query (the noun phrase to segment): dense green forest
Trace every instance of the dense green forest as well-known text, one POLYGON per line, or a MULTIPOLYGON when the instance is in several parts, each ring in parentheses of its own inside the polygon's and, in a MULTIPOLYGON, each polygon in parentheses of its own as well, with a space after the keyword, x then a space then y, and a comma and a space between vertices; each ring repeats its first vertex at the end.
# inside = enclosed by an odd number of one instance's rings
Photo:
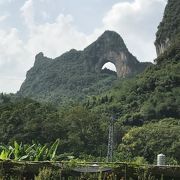
POLYGON ((98 156, 102 148, 106 153, 105 147, 106 148, 106 131, 107 125, 102 122, 103 118, 99 117, 99 115, 95 114, 84 107, 74 105, 58 109, 54 106, 41 104, 32 100, 26 99, 17 100, 9 101, 1 104, 0 109, 0 115, 1 113, 0 122, 0 142, 7 144, 16 140, 19 142, 27 143, 31 143, 32 140, 43 143, 50 143, 60 137, 60 145, 59 152, 64 153, 71 153, 79 155, 81 153, 90 154, 98 156))
POLYGON ((135 78, 121 80, 117 82, 111 90, 99 96, 95 96, 91 97, 82 104, 71 103, 71 106, 58 107, 48 104, 42 104, 33 100, 21 98, 21 99, 9 95, 1 94, 0 117, 0 141, 5 144, 12 143, 15 139, 19 142, 29 143, 33 140, 43 143, 50 143, 58 138, 60 139, 59 153, 67 155, 73 155, 80 158, 95 159, 103 160, 106 156, 107 148, 108 126, 109 119, 112 114, 116 117, 115 128, 115 160, 124 161, 135 161, 138 156, 151 163, 155 161, 157 154, 162 152, 166 154, 170 163, 180 163, 178 151, 180 145, 179 136, 180 112, 180 91, 179 87, 180 83, 180 71, 179 73, 180 63, 179 58, 180 50, 171 48, 162 56, 157 59, 158 63, 154 66, 150 67, 143 73, 135 78), (176 51, 176 55, 172 58, 174 51, 176 51))

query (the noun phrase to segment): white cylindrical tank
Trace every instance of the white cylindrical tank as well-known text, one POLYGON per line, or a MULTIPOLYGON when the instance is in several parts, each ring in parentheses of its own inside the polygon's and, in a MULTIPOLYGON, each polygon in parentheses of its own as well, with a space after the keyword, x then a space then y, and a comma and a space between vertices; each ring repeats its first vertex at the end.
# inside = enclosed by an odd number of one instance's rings
POLYGON ((164 166, 165 164, 165 160, 166 156, 164 154, 160 154, 158 155, 157 156, 157 165, 160 166, 164 166))

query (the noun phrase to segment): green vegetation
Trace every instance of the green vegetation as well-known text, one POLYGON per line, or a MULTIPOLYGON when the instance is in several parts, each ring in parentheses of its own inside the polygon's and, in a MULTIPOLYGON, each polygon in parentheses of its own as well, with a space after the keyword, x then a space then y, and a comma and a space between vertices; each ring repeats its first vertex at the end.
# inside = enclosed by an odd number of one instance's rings
POLYGON ((107 151, 108 123, 109 119, 112 114, 116 117, 115 128, 115 161, 146 162, 152 163, 156 160, 156 155, 161 152, 166 154, 169 163, 174 164, 180 163, 177 150, 179 146, 179 133, 180 111, 179 107, 180 101, 180 92, 179 88, 180 82, 180 75, 179 70, 180 66, 180 62, 176 59, 167 56, 167 60, 155 66, 149 67, 143 74, 131 79, 126 79, 117 83, 110 91, 106 92, 100 96, 94 96, 89 98, 83 105, 79 104, 74 104, 66 106, 57 107, 47 104, 42 104, 32 100, 26 99, 15 99, 11 98, 0 104, 0 142, 7 144, 16 140, 25 143, 31 143, 30 140, 33 139, 42 143, 50 143, 58 138, 60 139, 60 146, 57 153, 61 154, 61 159, 67 159, 67 156, 74 156, 83 159, 95 161, 100 161, 105 160, 107 151), (130 133, 133 143, 138 145, 131 144, 131 142, 126 136, 130 133), (147 131, 146 139, 143 139, 139 134, 146 134, 147 131), (173 142, 176 138, 176 143, 173 142), (175 125, 170 126, 171 123, 175 125), (156 136, 159 132, 159 136, 156 136))
POLYGON ((180 63, 175 61, 171 60, 173 62, 169 63, 155 66, 150 68, 140 76, 135 79, 130 80, 121 82, 107 94, 101 97, 100 98, 105 97, 109 97, 105 99, 113 99, 112 102, 99 103, 99 98, 98 96, 96 101, 92 103, 96 105, 95 109, 102 110, 103 109, 108 110, 112 113, 117 114, 120 118, 121 121, 126 125, 141 125, 145 121, 149 121, 153 119, 161 119, 167 117, 179 118, 180 90, 179 92, 180 78, 180 72, 179 74, 180 63))
POLYGON ((179 120, 169 119, 165 119, 163 120, 158 122, 148 123, 141 127, 133 128, 125 134, 123 138, 121 143, 118 148, 118 152, 122 153, 123 152, 127 152, 131 158, 132 158, 138 155, 139 156, 149 160, 152 163, 156 163, 156 155, 162 153, 162 152, 167 155, 168 155, 166 163, 169 164, 174 165, 178 164, 179 161, 180 163, 180 155, 178 150, 180 147, 180 140, 179 142, 180 137, 179 133, 180 129, 180 122, 179 120))
POLYGON ((172 45, 164 54, 157 59, 157 65, 149 67, 144 73, 134 78, 126 79, 116 82, 110 91, 106 91, 102 94, 97 96, 91 96, 82 104, 74 104, 63 106, 54 106, 50 104, 43 104, 29 99, 17 98, 12 95, 7 95, 1 94, 0 107, 0 141, 4 144, 10 144, 15 141, 30 144, 32 139, 37 141, 43 144, 52 142, 59 138, 60 140, 60 145, 57 151, 61 155, 60 159, 68 159, 67 156, 75 156, 76 158, 94 161, 101 161, 106 160, 108 131, 108 121, 112 114, 116 117, 115 128, 115 148, 114 161, 126 161, 144 163, 154 163, 157 154, 161 152, 167 155, 169 164, 175 164, 180 163, 178 152, 179 144, 179 133, 180 111, 179 107, 180 103, 180 91, 179 87, 180 83, 180 66, 178 45, 172 45), (127 134, 131 135, 129 140, 128 138, 127 134), (147 134, 142 136, 139 134, 147 134))
POLYGON ((157 65, 150 67, 143 73, 135 78, 127 80, 127 79, 116 84, 111 91, 105 93, 92 99, 86 103, 87 107, 91 109, 95 113, 107 114, 116 116, 115 128, 116 134, 115 133, 117 148, 116 159, 123 161, 132 161, 139 157, 143 158, 151 163, 155 163, 156 155, 159 153, 165 153, 168 158, 168 163, 173 164, 180 163, 178 151, 180 141, 178 135, 180 124, 180 83, 180 41, 176 41, 164 54, 157 58, 157 65))
POLYGON ((168 3, 166 7, 163 19, 158 28, 158 31, 156 35, 156 43, 159 43, 165 41, 167 37, 168 38, 172 41, 174 41, 176 40, 178 35, 180 31, 180 18, 179 13, 180 15, 180 1, 178 0, 168 0, 168 3))
POLYGON ((54 170, 51 168, 44 168, 40 170, 38 176, 35 177, 35 180, 55 180, 58 179, 56 180, 60 179, 61 175, 61 171, 60 170, 58 171, 59 170, 54 170))
POLYGON ((11 146, 1 145, 0 148, 0 160, 11 160, 20 161, 24 160, 29 161, 45 161, 50 160, 48 161, 53 161, 57 159, 56 154, 57 149, 59 145, 59 139, 58 139, 49 147, 46 145, 42 145, 38 143, 38 144, 34 142, 33 143, 32 145, 26 144, 21 144, 23 143, 18 144, 15 140, 14 142, 14 146, 9 145, 11 146))
MULTIPOLYGON (((72 180, 80 180, 84 179, 95 180, 109 179, 110 180, 124 179, 125 178, 129 180, 134 180, 138 179, 145 180, 153 180, 157 179, 168 180, 170 179, 179 180, 180 175, 179 171, 180 167, 162 167, 154 166, 154 167, 146 165, 139 165, 127 163, 114 163, 103 165, 100 164, 99 169, 100 171, 95 173, 83 172, 74 171, 74 168, 69 169, 66 167, 67 163, 54 162, 48 163, 50 162, 35 162, 37 163, 29 162, 30 163, 24 162, 15 162, 5 161, 0 163, 0 179, 6 180, 25 179, 33 179, 38 180, 43 179, 47 180, 51 179, 56 180, 60 179, 65 180, 63 179, 72 180), (107 167, 111 167, 109 171, 104 171, 102 170, 107 167)), ((83 166, 85 169, 91 166, 89 163, 84 163, 83 166)), ((76 167, 82 167, 77 162, 76 167)))
POLYGON ((108 90, 117 78, 116 74, 109 70, 104 70, 100 73, 96 73, 88 71, 85 68, 84 61, 81 57, 83 53, 80 51, 72 50, 59 57, 52 60, 47 58, 40 54, 36 56, 35 64, 33 68, 28 71, 26 81, 22 85, 21 89, 18 93, 19 96, 29 97, 42 102, 46 102, 51 103, 57 105, 62 105, 67 104, 71 105, 74 102, 81 102, 88 96, 101 94, 103 92, 108 90))
POLYGON ((106 152, 107 126, 106 119, 102 118, 97 114, 95 114, 85 108, 81 106, 67 107, 61 108, 60 110, 50 105, 43 105, 32 100, 24 99, 12 102, 4 103, 0 105, 0 143, 7 144, 16 141, 30 144, 32 139, 38 142, 43 143, 50 143, 54 141, 58 138, 60 139, 60 146, 58 150, 61 154, 64 153, 68 153, 79 156, 82 153, 89 154, 97 156, 105 156, 106 152))

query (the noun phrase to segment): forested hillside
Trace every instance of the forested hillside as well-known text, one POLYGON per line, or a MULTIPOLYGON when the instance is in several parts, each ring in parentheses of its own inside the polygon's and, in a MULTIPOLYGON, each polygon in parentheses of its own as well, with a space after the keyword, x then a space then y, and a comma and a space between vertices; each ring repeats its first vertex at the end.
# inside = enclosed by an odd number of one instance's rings
MULTIPOLYGON (((163 46, 163 49, 155 61, 156 64, 147 68, 144 72, 135 77, 121 79, 116 81, 111 89, 90 97, 84 102, 81 101, 61 106, 55 106, 49 103, 42 103, 26 98, 20 98, 16 96, 1 94, 0 101, 0 142, 5 144, 12 143, 15 139, 19 142, 29 143, 33 140, 43 143, 50 143, 60 137, 60 146, 58 150, 62 155, 62 158, 72 155, 84 159, 100 161, 105 160, 107 153, 107 145, 109 120, 111 116, 115 116, 114 153, 114 161, 137 161, 143 163, 154 163, 157 154, 164 153, 167 157, 167 163, 174 164, 180 164, 180 156, 179 152, 180 146, 180 73, 180 37, 178 31, 179 27, 180 5, 179 0, 169 0, 166 9, 163 20, 159 28, 157 35, 157 42, 163 42, 164 35, 160 37, 159 33, 167 35, 168 27, 171 35, 172 19, 176 20, 176 26, 173 26, 173 40, 169 41, 167 46, 163 46), (165 27, 162 23, 167 25, 165 27)), ((105 81, 107 84, 114 76, 108 76, 108 72, 104 76, 108 77, 105 81)), ((99 86, 92 86, 96 92, 99 86)), ((155 46, 161 47, 159 43, 155 46)), ((71 102, 69 98, 65 100, 71 102)), ((69 72, 66 72, 67 77, 69 72)), ((72 79, 77 77, 75 75, 72 79)))
POLYGON ((138 77, 130 80, 126 80, 123 82, 119 82, 110 92, 95 98, 85 104, 96 113, 109 113, 109 117, 112 114, 118 118, 115 123, 116 135, 117 151, 121 155, 131 159, 136 156, 142 156, 152 162, 157 154, 162 152, 171 157, 179 161, 178 151, 177 150, 180 146, 178 131, 180 123, 180 72, 179 70, 180 66, 179 55, 180 51, 176 50, 172 46, 166 53, 157 59, 158 64, 155 66, 148 69, 138 77), (176 53, 174 58, 173 56, 174 50, 176 53))
POLYGON ((110 113, 117 114, 125 125, 141 125, 146 121, 150 121, 154 119, 161 119, 167 117, 179 118, 180 114, 179 110, 180 98, 179 100, 180 94, 179 88, 180 82, 180 74, 179 70, 180 66, 180 63, 177 57, 179 56, 177 53, 175 58, 168 57, 172 53, 170 50, 169 54, 167 51, 164 55, 157 59, 157 61, 162 61, 159 59, 163 59, 164 63, 158 64, 156 66, 148 68, 145 72, 136 78, 117 83, 115 87, 110 91, 101 96, 95 98, 86 104, 90 107, 94 107, 100 110, 105 109, 106 112, 108 108, 110 113), (107 102, 100 103, 106 98, 107 102), (107 101, 111 99, 111 104, 107 101))
POLYGON ((179 137, 180 111, 179 107, 180 101, 180 92, 179 88, 180 82, 180 76, 179 72, 180 64, 179 60, 173 59, 169 62, 167 58, 167 62, 150 68, 139 77, 127 80, 117 83, 115 87, 110 91, 100 96, 93 96, 87 102, 82 105, 73 104, 60 109, 47 104, 47 105, 26 99, 15 99, 6 97, 6 95, 0 95, 6 100, 1 100, 0 111, 0 136, 1 142, 6 143, 12 142, 15 140, 29 143, 33 139, 40 142, 45 143, 51 142, 60 137, 61 144, 59 152, 72 154, 76 156, 84 157, 85 155, 92 155, 101 158, 105 158, 107 149, 108 122, 111 115, 116 116, 115 129, 115 138, 116 150, 115 157, 119 160, 126 161, 136 159, 139 155, 152 163, 156 157, 157 154, 162 152, 169 156, 170 162, 175 162, 180 161, 177 150, 180 146, 179 137))
POLYGON ((22 86, 20 91, 18 93, 19 96, 28 97, 43 102, 47 102, 55 104, 69 104, 73 101, 81 101, 89 95, 95 94, 99 94, 109 89, 113 82, 117 79, 117 75, 109 70, 102 71, 102 73, 98 74, 90 73, 86 72, 83 66, 83 61, 77 61, 78 55, 80 53, 74 50, 69 52, 65 55, 61 57, 61 61, 59 63, 59 58, 55 59, 53 63, 49 59, 49 64, 47 59, 41 53, 37 55, 34 68, 30 70, 27 74, 27 78, 25 82, 22 86))
POLYGON ((79 105, 74 105, 66 107, 59 109, 51 105, 45 104, 41 104, 35 101, 28 99, 17 99, 11 98, 5 95, 1 94, 0 115, 0 142, 5 144, 12 143, 15 139, 19 142, 27 143, 31 143, 32 140, 42 143, 50 143, 54 141, 58 138, 60 138, 60 147, 59 152, 64 153, 70 153, 77 156, 85 154, 89 154, 97 156, 101 155, 105 156, 106 152, 107 127, 106 120, 105 122, 106 117, 102 117, 97 114, 95 114, 84 107, 79 105))

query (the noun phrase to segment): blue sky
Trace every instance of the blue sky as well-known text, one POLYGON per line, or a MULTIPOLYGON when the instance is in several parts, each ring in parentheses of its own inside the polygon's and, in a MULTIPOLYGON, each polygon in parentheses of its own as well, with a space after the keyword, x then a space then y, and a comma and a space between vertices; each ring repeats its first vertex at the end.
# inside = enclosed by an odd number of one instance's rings
POLYGON ((15 92, 19 89, 21 84, 25 80, 26 71, 32 67, 34 62, 34 57, 37 53, 42 51, 47 56, 54 58, 73 48, 80 50, 84 48, 95 40, 106 30, 113 30, 117 32, 121 35, 130 51, 141 61, 152 61, 156 56, 154 45, 155 35, 158 25, 162 18, 165 5, 166 5, 167 0, 0 0, 0 92, 15 92))

